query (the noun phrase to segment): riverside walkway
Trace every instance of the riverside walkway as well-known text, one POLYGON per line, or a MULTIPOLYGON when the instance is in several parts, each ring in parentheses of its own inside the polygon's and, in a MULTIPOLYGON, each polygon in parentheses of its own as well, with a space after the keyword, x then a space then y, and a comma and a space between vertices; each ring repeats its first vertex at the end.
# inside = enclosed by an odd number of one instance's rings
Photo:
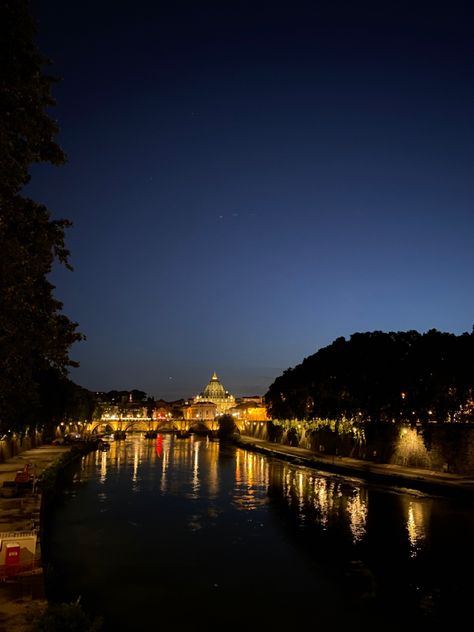
POLYGON ((374 483, 414 489, 434 494, 465 496, 474 498, 474 476, 465 476, 419 468, 379 463, 346 457, 321 455, 308 449, 284 445, 248 436, 240 436, 236 441, 237 445, 279 458, 327 472, 358 478, 374 483))
MULTIPOLYGON (((17 493, 14 487, 4 487, 2 483, 12 484, 18 471, 29 465, 30 472, 37 478, 51 465, 59 459, 70 447, 45 445, 22 452, 0 464, 0 537, 9 534, 38 533, 41 502, 41 494, 34 488, 17 493)), ((3 576, 0 582, 0 630, 8 630, 8 632, 27 632, 35 629, 35 621, 46 606, 44 595, 44 585, 41 570, 41 555, 39 542, 36 546, 34 569, 31 573, 21 573, 15 577, 3 576)))
POLYGON ((31 512, 39 508, 39 504, 41 500, 40 494, 34 493, 14 495, 8 493, 8 488, 4 489, 4 483, 11 484, 15 479, 17 472, 23 469, 25 465, 29 465, 29 471, 38 479, 46 468, 59 459, 64 453, 69 451, 71 447, 44 445, 23 452, 0 464, 0 532, 9 531, 15 531, 31 528, 31 512), (31 506, 31 511, 27 508, 31 506))

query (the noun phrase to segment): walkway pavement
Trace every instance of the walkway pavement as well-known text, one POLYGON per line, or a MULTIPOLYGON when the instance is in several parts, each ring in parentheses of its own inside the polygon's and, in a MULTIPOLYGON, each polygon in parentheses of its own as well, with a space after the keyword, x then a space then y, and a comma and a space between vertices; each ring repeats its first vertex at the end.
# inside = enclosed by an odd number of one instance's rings
POLYGON ((12 495, 14 488, 3 488, 3 482, 13 482, 18 471, 22 469, 28 463, 30 467, 30 472, 38 478, 46 468, 59 458, 65 452, 69 451, 71 447, 44 445, 21 453, 0 464, 0 532, 12 531, 29 530, 33 528, 36 515, 39 514, 41 498, 38 493, 25 493, 21 495, 12 495))
POLYGON ((36 475, 39 476, 52 462, 56 460, 64 453, 70 451, 70 446, 42 445, 42 446, 25 451, 20 454, 15 456, 0 464, 0 483, 6 480, 14 480, 16 472, 21 469, 26 463, 36 466, 36 475))
POLYGON ((283 445, 252 437, 240 436, 237 443, 248 449, 252 449, 311 467, 334 473, 357 477, 381 484, 393 485, 407 487, 438 494, 474 495, 474 477, 466 477, 454 474, 425 469, 388 464, 381 464, 348 457, 330 456, 323 456, 307 449, 283 445))

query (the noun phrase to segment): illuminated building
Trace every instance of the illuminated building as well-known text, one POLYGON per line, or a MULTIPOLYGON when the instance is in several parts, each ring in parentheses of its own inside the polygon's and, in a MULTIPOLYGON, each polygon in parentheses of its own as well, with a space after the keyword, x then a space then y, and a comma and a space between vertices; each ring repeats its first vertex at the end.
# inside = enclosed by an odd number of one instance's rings
POLYGON ((171 407, 162 405, 163 406, 157 406, 153 411, 153 419, 156 420, 168 419, 172 416, 171 409, 171 407))
POLYGON ((216 416, 227 412, 231 408, 235 406, 235 397, 228 392, 220 382, 215 372, 214 372, 210 381, 204 389, 202 393, 194 398, 193 404, 204 402, 210 402, 216 405, 216 416))
POLYGON ((253 401, 247 402, 247 401, 237 405, 228 411, 233 416, 242 420, 251 421, 267 421, 268 419, 266 407, 263 403, 254 403, 253 401))
POLYGON ((187 420, 212 421, 215 419, 217 412, 217 408, 216 404, 211 402, 205 401, 196 401, 189 406, 188 406, 183 409, 184 418, 187 420))

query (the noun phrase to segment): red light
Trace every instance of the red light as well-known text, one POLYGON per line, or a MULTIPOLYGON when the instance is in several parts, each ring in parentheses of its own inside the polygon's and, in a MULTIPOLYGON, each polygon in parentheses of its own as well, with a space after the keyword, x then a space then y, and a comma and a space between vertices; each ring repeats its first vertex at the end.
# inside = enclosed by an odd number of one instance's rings
POLYGON ((159 434, 156 439, 156 453, 159 459, 161 457, 163 449, 163 438, 161 434, 159 434))

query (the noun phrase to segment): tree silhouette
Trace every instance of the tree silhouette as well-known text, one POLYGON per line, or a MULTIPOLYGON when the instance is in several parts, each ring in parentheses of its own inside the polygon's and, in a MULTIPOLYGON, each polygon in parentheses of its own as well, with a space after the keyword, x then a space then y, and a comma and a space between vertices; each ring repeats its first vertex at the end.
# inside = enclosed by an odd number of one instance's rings
POLYGON ((353 334, 348 341, 340 337, 327 347, 304 359, 300 365, 286 371, 274 381, 265 397, 270 415, 275 419, 352 419, 371 423, 405 421, 426 423, 430 421, 447 422, 472 422, 474 415, 473 389, 474 377, 472 362, 474 346, 474 334, 465 333, 460 336, 432 329, 423 335, 415 331, 386 333, 379 331, 353 334))
POLYGON ((63 231, 71 224, 66 220, 54 220, 45 206, 21 195, 21 190, 30 180, 29 169, 34 162, 46 162, 59 165, 65 162, 64 153, 54 140, 58 127, 45 110, 54 104, 50 89, 55 80, 42 72, 44 60, 34 43, 35 27, 25 0, 0 3, 0 171, 0 249, 1 255, 0 278, 0 429, 21 428, 35 420, 38 410, 42 408, 40 383, 43 374, 53 368, 57 376, 65 376, 69 366, 74 365, 68 354, 70 346, 83 337, 76 330, 77 326, 62 313, 62 303, 55 298, 53 285, 47 280, 55 260, 70 269, 63 231))

